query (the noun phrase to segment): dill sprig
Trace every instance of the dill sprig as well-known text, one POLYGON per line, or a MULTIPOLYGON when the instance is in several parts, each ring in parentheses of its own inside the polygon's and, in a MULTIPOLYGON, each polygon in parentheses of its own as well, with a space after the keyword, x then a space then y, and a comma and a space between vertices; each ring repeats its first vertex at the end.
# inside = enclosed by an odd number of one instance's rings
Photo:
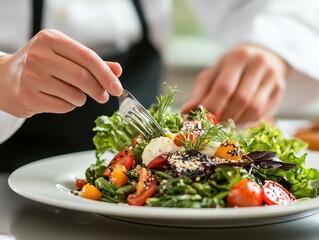
MULTIPOLYGON (((215 125, 211 123, 206 114, 207 114, 207 110, 202 106, 198 106, 197 108, 190 112, 188 118, 192 120, 197 120, 201 122, 201 127, 202 129, 197 130, 199 133, 196 139, 196 141, 192 141, 192 139, 187 139, 186 137, 185 141, 182 141, 182 146, 187 150, 201 150, 206 147, 209 143, 209 142, 216 141, 220 141, 226 138, 227 138, 227 134, 225 131, 225 126, 223 125, 215 125)), ((193 130, 189 130, 191 131, 183 134, 185 134, 185 136, 190 136, 190 132, 193 130)))
POLYGON ((196 141, 192 141, 188 139, 185 139, 185 141, 182 141, 182 145, 185 149, 186 151, 189 150, 197 150, 197 151, 201 150, 206 147, 209 143, 213 141, 216 142, 222 141, 222 140, 227 138, 227 134, 224 130, 224 126, 222 125, 209 125, 211 126, 207 129, 203 129, 201 133, 197 136, 196 141))
POLYGON ((158 97, 157 98, 158 103, 157 110, 154 114, 155 121, 156 120, 159 124, 160 126, 164 127, 166 118, 166 113, 170 108, 174 102, 175 96, 177 92, 179 92, 176 85, 172 86, 170 86, 165 83, 163 84, 168 87, 168 91, 167 95, 161 95, 158 97))

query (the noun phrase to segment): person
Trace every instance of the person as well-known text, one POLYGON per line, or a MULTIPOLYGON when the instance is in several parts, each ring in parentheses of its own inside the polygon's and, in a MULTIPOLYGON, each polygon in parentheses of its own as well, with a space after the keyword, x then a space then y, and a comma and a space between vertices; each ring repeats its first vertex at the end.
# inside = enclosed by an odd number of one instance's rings
POLYGON ((0 145, 0 152, 1 160, 0 171, 12 171, 18 167, 32 161, 50 156, 71 152, 95 149, 92 141, 93 135, 94 119, 101 115, 111 115, 118 107, 117 97, 108 96, 99 85, 110 94, 118 95, 118 88, 112 90, 108 85, 114 81, 115 75, 119 75, 114 68, 120 68, 115 62, 119 63, 123 70, 120 81, 123 87, 130 91, 147 107, 156 100, 157 90, 161 68, 161 61, 157 50, 161 47, 162 38, 156 30, 166 17, 168 13, 170 1, 163 1, 156 3, 135 0, 131 1, 126 0, 120 1, 115 0, 105 1, 53 1, 49 0, 19 1, 14 2, 2 0, 1 5, 0 24, 9 23, 4 28, 8 32, 0 35, 0 44, 2 52, 14 52, 1 57, 0 74, 5 75, 4 80, 0 84, 8 84, 4 87, 0 87, 5 92, 17 94, 16 89, 27 92, 18 97, 11 95, 16 106, 11 106, 11 111, 2 106, 0 108, 12 115, 26 117, 45 111, 45 113, 36 114, 26 120, 16 133, 0 145), (149 18, 155 5, 158 14, 146 24, 146 14, 149 18), (45 92, 47 96, 30 95, 28 92, 45 92), (28 39, 28 35, 33 37, 25 44, 24 39, 28 39), (20 14, 13 14, 17 9, 21 9, 20 14), (97 104, 96 101, 103 103, 108 99, 108 104, 97 104), (52 112, 68 112, 61 115, 52 112), (109 60, 106 65, 101 59, 109 60), (57 94, 60 99, 51 98, 57 94), (56 92, 52 89, 51 85, 55 85, 56 92), (25 109, 19 109, 19 104, 25 109), (4 71, 9 67, 11 71, 4 71), (25 85, 19 87, 20 82, 25 85), (61 98, 68 101, 61 102, 61 98))
MULTIPOLYGON (((292 95, 288 98, 285 89, 294 84, 286 79, 292 75, 301 76, 306 79, 303 84, 312 82, 313 87, 307 88, 313 91, 318 89, 318 70, 313 63, 317 61, 317 40, 315 15, 318 4, 312 0, 307 4, 300 0, 291 2, 274 0, 253 1, 243 0, 234 2, 230 0, 222 1, 195 0, 190 1, 205 29, 225 46, 225 53, 217 63, 200 73, 195 83, 190 100, 180 109, 185 113, 201 103, 211 112, 220 112, 223 120, 230 117, 241 123, 255 121, 261 117, 274 115, 277 106, 287 107, 288 112, 296 111, 295 104, 282 104, 281 99, 289 99, 290 103, 296 103, 296 92, 293 88, 292 95)), ((170 9, 170 1, 135 1, 96 1, 88 3, 82 0, 66 2, 45 0, 42 22, 37 17, 37 13, 33 19, 33 34, 42 28, 55 28, 88 46, 109 61, 119 62, 124 70, 121 79, 123 86, 131 91, 147 108, 154 100, 161 69, 161 61, 158 53, 167 38, 170 9), (154 14, 155 9, 158 13, 154 14)), ((0 156, 5 156, 5 162, 15 163, 9 167, 1 166, 10 170, 31 160, 35 160, 50 155, 82 150, 92 149, 92 123, 99 114, 108 115, 117 107, 116 99, 111 97, 108 105, 91 104, 88 97, 84 106, 64 115, 38 114, 27 120, 14 136, 0 146, 0 156), (114 107, 109 111, 106 107, 114 107)), ((318 102, 310 92, 302 99, 302 103, 311 103, 314 107, 318 102)), ((2 8, 5 13, 0 18, 11 16, 9 9, 13 8, 10 1, 7 8, 2 8)), ((33 4, 34 14, 39 8, 39 1, 34 0, 33 4)), ((309 113, 309 108, 299 109, 302 114, 309 113)), ((4 34, 8 44, 10 35, 4 34)))

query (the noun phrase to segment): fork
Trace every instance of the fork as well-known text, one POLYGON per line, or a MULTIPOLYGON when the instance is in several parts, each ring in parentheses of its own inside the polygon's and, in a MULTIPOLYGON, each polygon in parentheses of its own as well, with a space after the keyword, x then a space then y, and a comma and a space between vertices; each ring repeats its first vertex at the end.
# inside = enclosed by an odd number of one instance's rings
POLYGON ((153 117, 149 113, 135 97, 127 90, 123 89, 123 94, 118 97, 119 103, 119 112, 123 119, 127 122, 136 130, 146 138, 150 139, 161 136, 166 136, 163 130, 153 117))

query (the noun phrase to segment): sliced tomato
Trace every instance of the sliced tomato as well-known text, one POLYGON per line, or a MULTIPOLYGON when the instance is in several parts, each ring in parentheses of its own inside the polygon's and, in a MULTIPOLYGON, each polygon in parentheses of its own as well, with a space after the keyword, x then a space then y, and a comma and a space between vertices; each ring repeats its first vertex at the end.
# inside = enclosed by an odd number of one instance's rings
POLYGON ((213 114, 209 112, 207 112, 206 115, 206 117, 212 124, 217 125, 219 123, 220 115, 219 113, 213 114))
POLYGON ((135 159, 134 161, 134 156, 132 150, 129 148, 125 148, 116 155, 111 161, 109 165, 105 170, 103 174, 104 176, 109 177, 111 176, 112 172, 116 167, 116 166, 121 165, 125 166, 128 170, 134 165, 135 159))
POLYGON ((97 200, 101 198, 102 196, 102 192, 97 188, 89 183, 87 183, 82 189, 80 193, 80 195, 81 197, 93 200, 97 200))
POLYGON ((195 143, 196 141, 197 135, 194 133, 186 133, 184 134, 180 133, 175 136, 174 141, 175 145, 180 146, 184 145, 182 144, 188 141, 195 143))
POLYGON ((156 178, 152 175, 151 171, 143 167, 140 169, 139 180, 136 186, 136 192, 129 195, 127 199, 130 205, 134 205, 139 206, 145 205, 147 199, 152 196, 155 192, 157 183, 156 178))
POLYGON ((295 201, 296 199, 292 194, 281 185, 279 183, 269 180, 267 180, 262 187, 262 195, 264 202, 268 204, 269 205, 286 205, 291 203, 295 201))
POLYGON ((158 169, 162 169, 166 167, 167 165, 167 161, 169 154, 170 153, 164 153, 160 155, 150 162, 147 166, 147 168, 151 169, 152 168, 158 169))
POLYGON ((118 164, 113 170, 110 176, 110 180, 112 184, 118 187, 121 187, 125 185, 129 180, 129 179, 127 175, 128 170, 127 169, 124 165, 118 164))
POLYGON ((261 206, 263 203, 261 187, 256 183, 252 181, 247 179, 243 179, 233 186, 229 194, 226 199, 227 203, 229 207, 244 207, 261 206))
POLYGON ((77 178, 75 180, 75 184, 78 190, 82 190, 82 188, 89 182, 85 179, 81 179, 77 178))
POLYGON ((243 148, 239 143, 237 140, 224 140, 217 149, 215 153, 215 156, 223 159, 237 160, 242 159, 243 154, 245 153, 243 148))

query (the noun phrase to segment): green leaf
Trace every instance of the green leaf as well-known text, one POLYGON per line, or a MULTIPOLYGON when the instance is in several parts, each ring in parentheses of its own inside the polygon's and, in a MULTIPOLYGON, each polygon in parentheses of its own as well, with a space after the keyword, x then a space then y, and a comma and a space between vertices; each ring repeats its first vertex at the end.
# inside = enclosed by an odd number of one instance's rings
POLYGON ((127 123, 123 119, 117 111, 111 117, 105 116, 101 116, 96 119, 95 124, 96 122, 96 127, 92 130, 96 132, 96 133, 93 139, 93 142, 97 151, 96 156, 97 156, 97 160, 101 160, 101 156, 107 151, 111 151, 118 152, 126 147, 130 146, 131 142, 134 137, 139 134, 127 123))

